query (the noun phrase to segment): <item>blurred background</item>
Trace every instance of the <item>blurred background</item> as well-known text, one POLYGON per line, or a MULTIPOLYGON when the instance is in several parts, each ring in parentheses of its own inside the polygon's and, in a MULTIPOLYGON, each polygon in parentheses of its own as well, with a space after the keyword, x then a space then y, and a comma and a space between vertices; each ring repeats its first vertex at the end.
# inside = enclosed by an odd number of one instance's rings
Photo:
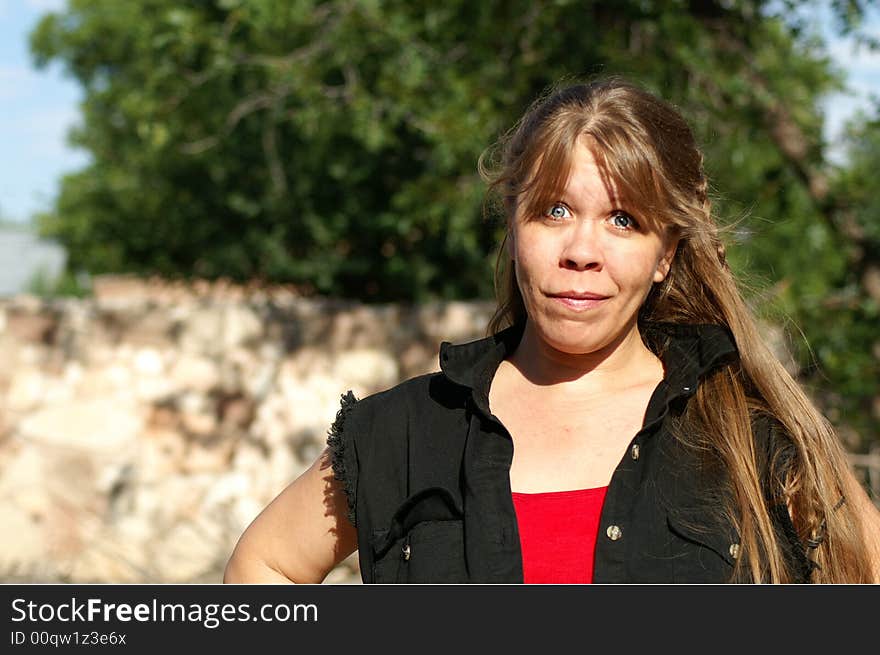
MULTIPOLYGON (((498 217, 484 214, 476 160, 553 81, 607 74, 627 75, 682 108, 704 147, 717 215, 726 224, 729 259, 776 352, 836 426, 866 487, 880 503, 880 204, 875 177, 880 161, 880 6, 868 0, 640 0, 472 1, 369 0, 0 0, 0 525, 0 582, 218 582, 236 539, 261 508, 315 458, 347 388, 360 397, 435 368, 438 343, 481 337, 492 310, 492 271, 502 228, 498 217)), ((348 558, 327 581, 358 581, 356 558, 348 558)))

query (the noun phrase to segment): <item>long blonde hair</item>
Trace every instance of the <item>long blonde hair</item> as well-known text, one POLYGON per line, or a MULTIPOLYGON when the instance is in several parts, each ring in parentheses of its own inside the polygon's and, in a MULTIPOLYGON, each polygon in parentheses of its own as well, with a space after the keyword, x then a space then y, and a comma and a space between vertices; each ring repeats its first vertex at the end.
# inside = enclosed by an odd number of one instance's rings
MULTIPOLYGON (((649 321, 725 325, 732 333, 741 357, 709 375, 689 403, 675 436, 700 452, 710 452, 726 469, 731 487, 730 506, 724 510, 739 531, 741 552, 733 578, 759 582, 785 582, 796 579, 776 532, 768 502, 786 502, 796 531, 816 565, 811 580, 818 582, 867 582, 871 573, 870 557, 861 539, 859 513, 843 500, 847 455, 830 425, 765 344, 726 261, 725 250, 713 214, 701 152, 685 119, 674 107, 628 81, 613 78, 584 83, 558 84, 536 100, 514 127, 480 156, 479 170, 488 185, 487 206, 505 215, 509 227, 518 210, 535 215, 557 200, 568 179, 572 152, 580 134, 593 136, 594 154, 604 174, 616 183, 619 192, 660 228, 676 232, 679 242, 669 275, 653 288, 639 314, 640 326, 649 321), (769 462, 769 471, 762 473, 753 433, 753 418, 760 412, 779 424, 782 446, 769 462), (768 480, 772 481, 772 499, 766 496, 768 480)), ((497 310, 488 327, 491 334, 527 316, 511 263, 502 244, 496 266, 497 310)))

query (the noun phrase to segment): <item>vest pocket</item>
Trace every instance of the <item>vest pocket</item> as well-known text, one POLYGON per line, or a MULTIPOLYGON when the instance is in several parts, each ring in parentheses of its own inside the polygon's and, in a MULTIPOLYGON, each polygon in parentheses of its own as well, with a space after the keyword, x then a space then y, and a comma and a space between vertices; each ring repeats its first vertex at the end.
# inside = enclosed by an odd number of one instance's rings
POLYGON ((670 554, 673 572, 673 583, 720 583, 729 582, 740 549, 738 538, 732 529, 719 525, 706 525, 693 519, 670 511, 667 515, 667 524, 670 530, 670 554))
MULTIPOLYGON (((467 573, 465 563, 463 537, 463 522, 459 520, 449 521, 428 521, 417 524, 406 535, 399 539, 380 557, 374 557, 373 580, 378 583, 460 583, 467 582, 467 573)), ((377 531, 379 542, 384 539, 386 531, 377 531)))
POLYGON ((371 544, 373 551, 373 563, 372 580, 376 583, 396 583, 400 581, 402 564, 405 556, 403 548, 404 544, 403 538, 391 542, 390 546, 387 546, 389 530, 373 530, 371 544), (381 546, 377 552, 377 545, 381 546))
POLYGON ((372 530, 371 545, 373 557, 373 580, 378 583, 424 583, 465 582, 467 577, 464 554, 463 525, 463 513, 460 503, 446 488, 432 487, 412 495, 403 502, 393 516, 388 529, 372 530))

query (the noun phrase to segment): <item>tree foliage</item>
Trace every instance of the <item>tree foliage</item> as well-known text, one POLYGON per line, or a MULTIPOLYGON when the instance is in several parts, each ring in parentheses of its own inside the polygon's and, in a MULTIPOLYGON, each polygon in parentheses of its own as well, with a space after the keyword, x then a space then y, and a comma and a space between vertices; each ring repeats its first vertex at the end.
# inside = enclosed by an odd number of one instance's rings
MULTIPOLYGON (((863 249, 862 269, 877 261, 875 233, 855 244, 840 212, 876 211, 868 175, 875 155, 856 154, 854 168, 839 179, 830 174, 824 151, 819 99, 842 84, 819 40, 810 34, 796 14, 810 2, 643 0, 502 0, 429 2, 425 0, 129 0, 71 0, 65 11, 46 15, 31 36, 36 62, 61 61, 84 87, 83 120, 71 139, 91 154, 91 164, 63 180, 55 211, 40 218, 44 230, 69 248, 71 266, 92 272, 119 271, 290 282, 324 293, 378 300, 490 296, 499 224, 483 217, 476 159, 548 85, 559 79, 621 73, 675 102, 690 119, 705 149, 719 214, 735 222, 730 233, 732 262, 770 307, 801 324, 847 408, 859 406, 866 422, 865 403, 879 393, 875 355, 853 354, 870 340, 877 309, 849 309, 837 319, 826 303, 849 293, 864 299, 864 277, 852 274, 852 246, 863 249)), ((841 30, 857 33, 864 2, 834 2, 841 30)))

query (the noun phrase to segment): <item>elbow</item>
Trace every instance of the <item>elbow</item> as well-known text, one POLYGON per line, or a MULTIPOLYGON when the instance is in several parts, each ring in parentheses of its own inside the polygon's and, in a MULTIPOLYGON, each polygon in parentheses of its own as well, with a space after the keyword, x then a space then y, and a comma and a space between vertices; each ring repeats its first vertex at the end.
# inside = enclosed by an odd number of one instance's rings
POLYGON ((242 558, 236 550, 228 560, 224 569, 222 580, 223 584, 239 584, 249 582, 247 574, 247 568, 242 561, 242 558))
POLYGON ((261 557, 249 552, 239 544, 228 561, 225 567, 222 580, 223 584, 293 584, 297 582, 284 574, 261 557))
POLYGON ((241 539, 236 546, 224 569, 222 580, 224 584, 244 584, 268 582, 273 581, 267 572, 271 571, 257 552, 251 552, 245 539, 241 539))

